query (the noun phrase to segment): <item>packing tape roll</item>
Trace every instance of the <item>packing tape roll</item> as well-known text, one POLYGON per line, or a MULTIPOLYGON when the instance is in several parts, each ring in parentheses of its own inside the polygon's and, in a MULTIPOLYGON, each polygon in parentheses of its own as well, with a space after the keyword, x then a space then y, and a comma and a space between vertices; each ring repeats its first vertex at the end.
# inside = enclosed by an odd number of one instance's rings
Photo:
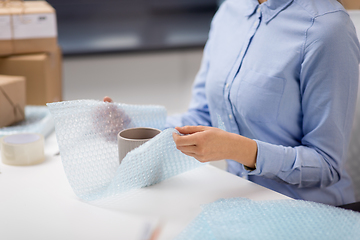
POLYGON ((1 151, 1 159, 4 164, 21 166, 28 165, 32 165, 40 163, 45 160, 44 149, 44 138, 41 134, 31 133, 22 133, 20 134, 9 135, 0 139, 1 151))

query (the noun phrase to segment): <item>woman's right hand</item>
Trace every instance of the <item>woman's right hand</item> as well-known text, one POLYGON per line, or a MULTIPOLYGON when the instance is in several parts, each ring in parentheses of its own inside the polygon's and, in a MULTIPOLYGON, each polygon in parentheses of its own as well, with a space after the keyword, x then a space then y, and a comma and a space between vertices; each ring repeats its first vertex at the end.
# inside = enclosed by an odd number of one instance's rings
POLYGON ((126 114, 124 110, 115 103, 113 101, 109 96, 105 96, 102 101, 108 104, 102 104, 98 105, 93 114, 94 121, 94 127, 95 131, 102 134, 101 136, 107 141, 116 142, 117 138, 117 134, 122 130, 131 127, 131 121, 130 117, 126 114))

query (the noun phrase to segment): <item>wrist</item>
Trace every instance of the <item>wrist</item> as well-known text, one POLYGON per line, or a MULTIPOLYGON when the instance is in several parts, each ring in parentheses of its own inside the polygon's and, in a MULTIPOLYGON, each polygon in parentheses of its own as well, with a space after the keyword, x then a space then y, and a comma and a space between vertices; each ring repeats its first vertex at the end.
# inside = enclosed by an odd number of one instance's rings
POLYGON ((231 147, 230 154, 230 158, 228 159, 231 159, 240 163, 247 167, 248 170, 252 170, 256 169, 257 147, 257 142, 253 140, 242 136, 237 134, 232 134, 232 140, 230 145, 231 147))

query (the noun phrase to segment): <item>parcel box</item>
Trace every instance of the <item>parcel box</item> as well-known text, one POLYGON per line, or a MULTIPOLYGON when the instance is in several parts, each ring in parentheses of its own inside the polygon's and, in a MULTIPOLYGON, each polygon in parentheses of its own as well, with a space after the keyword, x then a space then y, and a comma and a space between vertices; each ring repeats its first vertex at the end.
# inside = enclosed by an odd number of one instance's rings
POLYGON ((62 69, 62 58, 60 49, 54 52, 11 56, 5 57, 0 57, 0 74, 23 76, 26 78, 26 105, 44 105, 50 102, 62 101, 62 81, 61 77, 62 69))
POLYGON ((0 75, 0 127, 4 127, 13 124, 22 120, 25 118, 24 112, 25 102, 25 78, 21 76, 12 76, 0 75))
POLYGON ((57 46, 57 30, 55 10, 45 1, 15 1, 17 2, 10 1, 8 2, 0 3, 0 56, 15 54, 20 54, 29 53, 54 51, 57 46))

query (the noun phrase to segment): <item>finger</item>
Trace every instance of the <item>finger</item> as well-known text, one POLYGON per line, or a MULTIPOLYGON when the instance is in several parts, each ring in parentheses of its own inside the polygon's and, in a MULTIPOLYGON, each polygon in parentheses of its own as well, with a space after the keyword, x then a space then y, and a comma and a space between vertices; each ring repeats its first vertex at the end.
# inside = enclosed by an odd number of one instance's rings
POLYGON ((191 154, 198 155, 197 150, 198 152, 197 146, 180 146, 178 147, 177 148, 177 149, 186 154, 191 154))
POLYGON ((197 155, 193 153, 181 152, 184 154, 188 156, 193 157, 196 159, 197 157, 197 155))
POLYGON ((207 128, 204 126, 185 126, 183 127, 176 127, 174 128, 180 132, 180 133, 185 134, 192 134, 198 132, 204 131, 207 128))
POLYGON ((105 102, 112 102, 112 99, 110 97, 106 96, 103 98, 104 103, 105 102))
POLYGON ((177 146, 177 147, 184 146, 189 146, 196 145, 196 138, 198 138, 194 135, 188 135, 182 136, 176 133, 173 133, 173 137, 174 141, 177 146))
POLYGON ((191 156, 197 159, 197 160, 201 162, 205 162, 209 160, 209 158, 204 153, 201 149, 200 147, 196 146, 186 146, 184 147, 177 147, 181 152, 189 156, 191 156))

